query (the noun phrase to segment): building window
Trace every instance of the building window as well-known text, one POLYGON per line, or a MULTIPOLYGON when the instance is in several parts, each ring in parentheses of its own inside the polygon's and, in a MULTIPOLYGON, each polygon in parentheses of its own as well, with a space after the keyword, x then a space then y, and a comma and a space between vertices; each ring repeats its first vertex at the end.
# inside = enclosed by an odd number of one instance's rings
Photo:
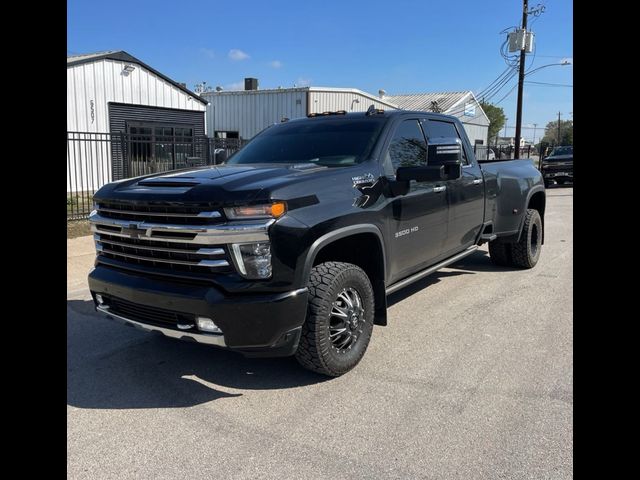
POLYGON ((231 138, 238 139, 239 137, 239 132, 237 131, 220 131, 216 130, 214 133, 214 137, 217 138, 231 138))

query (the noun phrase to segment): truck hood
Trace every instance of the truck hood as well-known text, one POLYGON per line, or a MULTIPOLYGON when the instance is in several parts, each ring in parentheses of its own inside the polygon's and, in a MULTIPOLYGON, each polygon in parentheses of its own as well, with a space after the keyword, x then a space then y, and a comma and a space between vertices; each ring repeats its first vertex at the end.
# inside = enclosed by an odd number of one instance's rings
POLYGON ((341 168, 332 168, 310 164, 255 164, 251 165, 225 165, 174 171, 117 181, 104 186, 94 196, 95 200, 151 201, 156 202, 203 202, 228 206, 239 205, 254 201, 269 200, 274 190, 289 184, 304 182, 312 178, 316 179, 320 176, 331 175, 341 168))
POLYGON ((573 159, 573 155, 559 155, 555 156, 550 156, 546 158, 545 157, 545 161, 572 161, 573 159))

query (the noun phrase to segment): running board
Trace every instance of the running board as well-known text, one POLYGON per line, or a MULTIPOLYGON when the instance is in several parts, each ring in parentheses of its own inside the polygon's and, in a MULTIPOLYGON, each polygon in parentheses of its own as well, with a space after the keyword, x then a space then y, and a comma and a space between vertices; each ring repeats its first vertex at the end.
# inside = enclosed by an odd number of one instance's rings
POLYGON ((443 268, 462 259, 469 255, 478 249, 478 245, 473 245, 464 251, 437 264, 410 276, 392 285, 386 289, 386 294, 389 295, 406 286, 431 274, 442 268, 443 268))

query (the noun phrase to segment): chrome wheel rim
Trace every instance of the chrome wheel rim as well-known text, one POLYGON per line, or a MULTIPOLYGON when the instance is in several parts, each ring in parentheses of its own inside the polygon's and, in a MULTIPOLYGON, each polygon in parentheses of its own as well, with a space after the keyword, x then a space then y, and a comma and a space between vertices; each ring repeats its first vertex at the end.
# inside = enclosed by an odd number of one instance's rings
POLYGON ((362 305, 362 300, 358 292, 353 288, 349 287, 342 290, 332 304, 329 321, 329 336, 332 346, 339 352, 345 352, 352 348, 362 334, 365 321, 365 311, 362 305))

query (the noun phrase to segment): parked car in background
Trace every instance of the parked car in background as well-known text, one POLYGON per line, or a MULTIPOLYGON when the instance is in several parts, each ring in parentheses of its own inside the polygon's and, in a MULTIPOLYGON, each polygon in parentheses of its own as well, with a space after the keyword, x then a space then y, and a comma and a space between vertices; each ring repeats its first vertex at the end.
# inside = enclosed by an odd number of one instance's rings
POLYGON ((544 179, 545 187, 549 187, 554 180, 559 185, 563 185, 567 181, 573 182, 573 146, 558 146, 553 149, 550 155, 543 159, 541 166, 541 172, 544 179))

